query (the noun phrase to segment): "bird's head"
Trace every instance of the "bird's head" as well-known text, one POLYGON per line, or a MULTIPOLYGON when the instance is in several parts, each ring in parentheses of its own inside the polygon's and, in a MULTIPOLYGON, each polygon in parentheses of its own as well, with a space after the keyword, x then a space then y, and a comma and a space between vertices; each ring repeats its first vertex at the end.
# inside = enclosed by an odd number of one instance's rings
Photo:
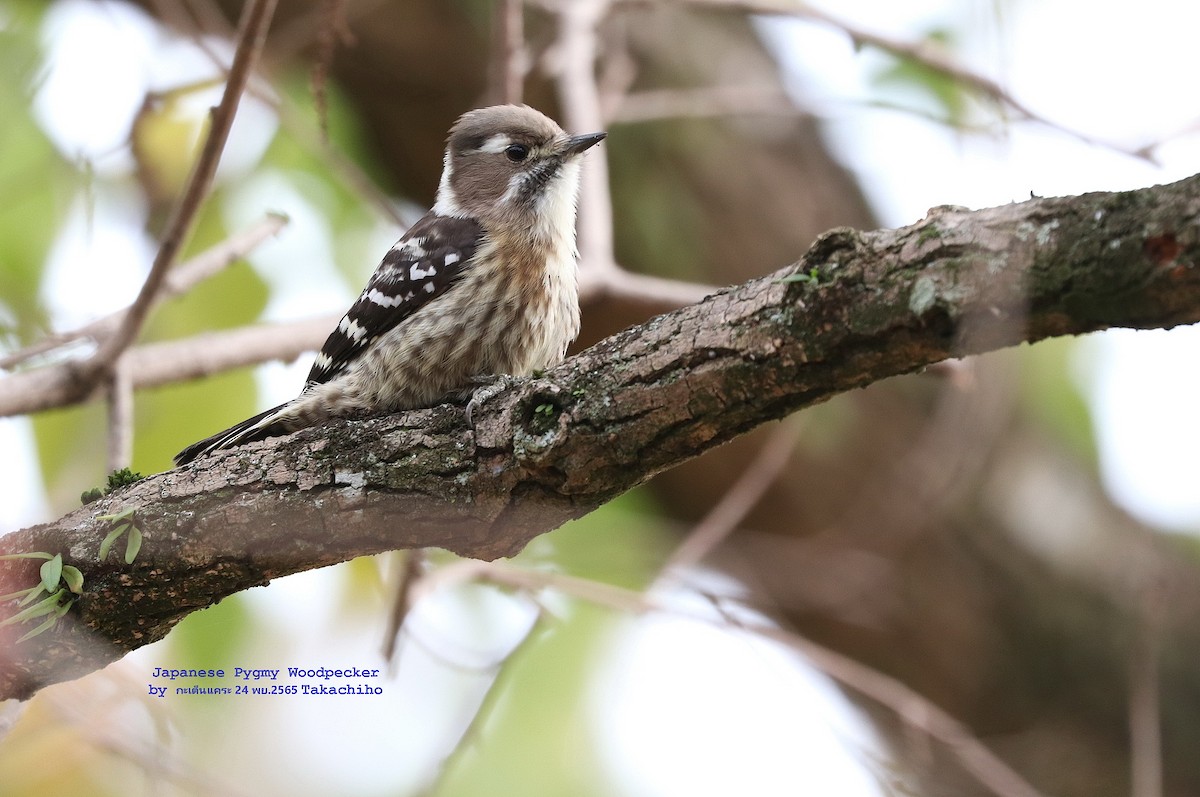
POLYGON ((573 231, 579 176, 579 156, 607 136, 603 132, 569 137, 552 119, 525 105, 502 105, 473 110, 460 117, 449 131, 443 172, 434 209, 438 214, 476 219, 486 227, 509 226, 557 232, 573 231))

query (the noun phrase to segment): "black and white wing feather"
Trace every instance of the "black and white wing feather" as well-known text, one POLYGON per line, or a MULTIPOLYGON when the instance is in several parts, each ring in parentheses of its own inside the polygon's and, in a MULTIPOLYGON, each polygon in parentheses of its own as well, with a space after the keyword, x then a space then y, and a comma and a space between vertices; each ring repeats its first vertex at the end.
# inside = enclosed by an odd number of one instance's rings
POLYGON ((325 383, 337 377, 378 338, 401 323, 430 301, 444 293, 461 275, 473 256, 483 234, 483 228, 475 221, 430 213, 417 222, 385 256, 363 291, 330 335, 316 357, 307 379, 307 386, 325 383))
MULTIPOLYGON (((476 221, 430 213, 415 224, 385 256, 363 291, 329 336, 316 357, 307 379, 305 390, 337 378, 377 339, 400 324, 429 302, 446 292, 465 272, 482 240, 483 228, 476 221)), ((264 412, 186 448, 175 457, 176 465, 182 465, 205 453, 291 432, 278 416, 289 408, 290 402, 264 412)))

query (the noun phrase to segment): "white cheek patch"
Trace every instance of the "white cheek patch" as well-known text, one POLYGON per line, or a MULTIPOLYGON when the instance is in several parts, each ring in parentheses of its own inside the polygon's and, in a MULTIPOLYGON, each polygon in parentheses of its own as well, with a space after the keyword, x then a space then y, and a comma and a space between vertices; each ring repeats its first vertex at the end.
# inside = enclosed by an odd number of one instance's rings
POLYGON ((513 175, 510 179, 506 191, 499 200, 501 204, 506 204, 514 200, 520 194, 525 183, 530 176, 528 172, 521 172, 513 175))
POLYGON ((456 194, 450 184, 453 171, 449 150, 444 154, 444 164, 433 210, 438 215, 461 218, 466 216, 459 206, 456 194))

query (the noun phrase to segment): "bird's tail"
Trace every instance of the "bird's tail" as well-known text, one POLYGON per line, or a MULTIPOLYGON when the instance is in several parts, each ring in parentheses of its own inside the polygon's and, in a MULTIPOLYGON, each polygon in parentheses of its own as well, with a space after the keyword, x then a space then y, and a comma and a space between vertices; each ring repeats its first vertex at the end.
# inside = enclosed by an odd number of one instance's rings
POLYGON ((218 433, 186 447, 174 457, 175 466, 182 466, 203 455, 219 449, 231 448, 239 445, 289 433, 294 430, 289 428, 275 418, 281 409, 289 404, 285 403, 254 416, 218 433))

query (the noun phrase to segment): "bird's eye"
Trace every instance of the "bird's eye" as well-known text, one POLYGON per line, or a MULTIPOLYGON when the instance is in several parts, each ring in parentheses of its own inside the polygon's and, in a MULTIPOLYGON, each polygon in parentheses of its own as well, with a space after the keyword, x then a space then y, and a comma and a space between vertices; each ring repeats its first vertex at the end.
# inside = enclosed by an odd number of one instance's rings
POLYGON ((529 148, 520 144, 512 144, 505 149, 504 153, 511 162, 519 163, 525 160, 529 154, 529 148))

